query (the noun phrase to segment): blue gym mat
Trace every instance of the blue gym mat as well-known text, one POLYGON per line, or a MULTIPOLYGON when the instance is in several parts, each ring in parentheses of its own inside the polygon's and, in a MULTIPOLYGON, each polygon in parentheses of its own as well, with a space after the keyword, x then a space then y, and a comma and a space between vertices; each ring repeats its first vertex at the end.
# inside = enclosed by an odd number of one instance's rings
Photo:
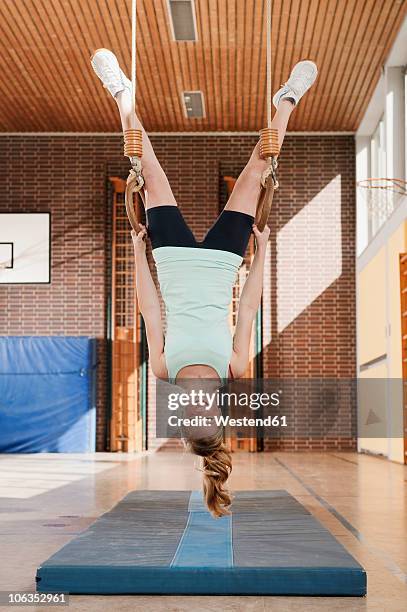
POLYGON ((336 539, 294 498, 284 490, 237 492, 233 503, 233 515, 217 519, 212 518, 204 506, 201 493, 184 491, 133 491, 109 512, 101 516, 85 531, 48 559, 37 571, 37 591, 42 592, 63 592, 89 594, 243 594, 362 596, 366 594, 366 575, 364 570, 336 539))
POLYGON ((87 337, 46 336, 5 336, 0 338, 0 453, 29 453, 52 452, 69 453, 93 452, 95 448, 96 410, 96 339, 87 337))

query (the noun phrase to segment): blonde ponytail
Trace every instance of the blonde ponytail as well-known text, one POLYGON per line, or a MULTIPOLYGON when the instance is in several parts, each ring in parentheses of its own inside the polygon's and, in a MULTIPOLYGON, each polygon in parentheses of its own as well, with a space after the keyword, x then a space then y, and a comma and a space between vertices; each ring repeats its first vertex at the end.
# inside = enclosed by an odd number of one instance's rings
POLYGON ((231 453, 224 443, 221 431, 214 436, 200 439, 191 439, 186 442, 192 452, 197 455, 203 457, 203 465, 201 470, 203 474, 203 491, 206 504, 209 510, 215 518, 230 514, 230 508, 232 501, 232 497, 229 491, 224 486, 232 470, 232 464, 231 453))

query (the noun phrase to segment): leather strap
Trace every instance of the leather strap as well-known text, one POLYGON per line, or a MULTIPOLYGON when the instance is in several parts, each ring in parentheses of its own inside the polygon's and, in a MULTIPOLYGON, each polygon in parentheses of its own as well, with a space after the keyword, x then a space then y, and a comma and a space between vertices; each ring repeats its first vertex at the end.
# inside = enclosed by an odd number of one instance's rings
POLYGON ((262 186, 258 201, 256 210, 255 223, 260 231, 263 231, 268 219, 270 212, 272 204, 275 187, 273 180, 271 176, 269 176, 266 181, 266 187, 262 186))
POLYGON ((135 173, 134 170, 131 170, 126 184, 125 197, 125 203, 127 215, 131 226, 134 231, 138 232, 140 231, 137 201, 137 197, 133 198, 133 194, 139 194, 144 204, 145 203, 143 187, 144 181, 140 181, 140 176, 135 173))

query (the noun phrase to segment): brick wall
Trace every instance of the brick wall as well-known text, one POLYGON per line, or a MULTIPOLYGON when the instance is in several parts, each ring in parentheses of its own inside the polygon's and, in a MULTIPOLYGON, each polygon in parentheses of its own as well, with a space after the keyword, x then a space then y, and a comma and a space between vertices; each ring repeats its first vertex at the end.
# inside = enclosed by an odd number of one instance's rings
MULTIPOLYGON (((281 189, 277 193, 271 222, 272 232, 264 297, 264 320, 263 357, 265 376, 303 377, 352 377, 355 369, 354 170, 354 139, 349 136, 289 136, 284 147, 280 170, 281 189)), ((109 250, 110 232, 108 176, 115 174, 126 176, 129 165, 123 157, 120 136, 6 136, 0 137, 1 184, 0 189, 0 211, 52 211, 52 285, 0 287, 0 334, 89 335, 98 338, 99 369, 97 446, 100 451, 104 448, 106 393, 106 301, 109 289, 109 250)), ((243 167, 256 141, 254 136, 174 136, 152 136, 154 145, 187 221, 199 240, 214 220, 221 202, 225 200, 225 188, 219 177, 228 174, 236 176, 243 167)), ((355 448, 350 425, 344 440, 317 439, 312 443, 294 440, 284 445, 290 448, 355 448)), ((355 407, 351 402, 348 407, 350 423, 354 421, 355 407)))
POLYGON ((106 391, 106 259, 107 209, 105 167, 107 159, 120 156, 120 138, 108 138, 28 136, 0 137, 1 182, 0 189, 0 211, 51 211, 52 281, 50 285, 24 286, 0 286, 0 334, 5 335, 89 335, 98 339, 98 409, 97 448, 102 449, 104 444, 106 391))
POLYGON ((283 153, 279 175, 282 187, 276 194, 274 213, 270 220, 271 232, 267 280, 268 286, 264 293, 265 311, 271 314, 264 317, 263 360, 265 377, 288 379, 323 379, 332 381, 331 394, 326 389, 317 399, 320 412, 315 414, 315 401, 305 397, 295 406, 305 419, 304 429, 310 431, 311 414, 314 438, 286 440, 266 444, 266 448, 303 449, 311 448, 319 450, 338 449, 346 450, 355 449, 356 406, 353 388, 349 387, 347 393, 336 381, 345 381, 354 378, 356 369, 355 240, 355 178, 354 139, 350 137, 289 138, 283 153))

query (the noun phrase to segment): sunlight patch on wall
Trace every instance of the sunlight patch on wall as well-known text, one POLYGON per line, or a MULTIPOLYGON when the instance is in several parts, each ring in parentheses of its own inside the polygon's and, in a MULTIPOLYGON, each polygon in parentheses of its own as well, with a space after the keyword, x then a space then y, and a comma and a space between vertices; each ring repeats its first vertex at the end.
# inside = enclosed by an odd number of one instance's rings
MULTIPOLYGON (((267 249, 264 269, 263 278, 263 295, 262 299, 263 305, 263 313, 271 313, 272 308, 271 299, 272 282, 273 282, 272 272, 271 249, 270 240, 267 245, 267 249)), ((262 323, 262 348, 266 347, 271 343, 272 337, 272 333, 271 316, 264 316, 262 323)), ((259 346, 259 351, 261 350, 259 346)))
POLYGON ((277 319, 278 333, 282 331, 341 275, 342 267, 341 198, 341 176, 337 175, 294 217, 277 234, 277 319))

